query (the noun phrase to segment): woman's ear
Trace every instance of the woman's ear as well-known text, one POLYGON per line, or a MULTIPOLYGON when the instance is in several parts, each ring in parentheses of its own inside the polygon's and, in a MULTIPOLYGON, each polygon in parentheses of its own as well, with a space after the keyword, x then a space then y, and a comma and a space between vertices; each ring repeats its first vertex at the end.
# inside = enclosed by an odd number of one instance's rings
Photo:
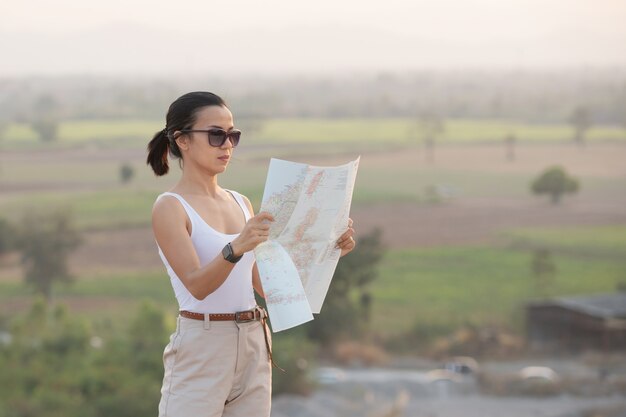
POLYGON ((179 131, 174 131, 173 135, 178 146, 181 151, 184 150, 188 150, 189 144, 189 139, 188 135, 183 133, 179 131))

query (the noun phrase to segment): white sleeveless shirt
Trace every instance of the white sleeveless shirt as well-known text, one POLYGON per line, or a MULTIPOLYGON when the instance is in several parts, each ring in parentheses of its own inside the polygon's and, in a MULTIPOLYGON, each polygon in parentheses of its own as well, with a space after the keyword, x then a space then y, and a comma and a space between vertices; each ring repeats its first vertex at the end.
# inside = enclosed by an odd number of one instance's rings
MULTIPOLYGON (((252 309, 256 304, 252 282, 252 270, 255 260, 253 251, 246 252, 221 286, 202 300, 196 299, 187 289, 171 267, 157 242, 159 254, 167 270, 180 309, 200 313, 232 313, 252 309)), ((183 197, 176 193, 165 192, 157 197, 157 201, 164 196, 171 196, 177 199, 185 210, 190 221, 192 229, 190 236, 202 267, 221 255, 222 248, 240 234, 225 234, 218 231, 209 226, 183 197)), ((240 193, 229 190, 225 190, 234 197, 244 214, 246 222, 250 219, 251 215, 240 193)))

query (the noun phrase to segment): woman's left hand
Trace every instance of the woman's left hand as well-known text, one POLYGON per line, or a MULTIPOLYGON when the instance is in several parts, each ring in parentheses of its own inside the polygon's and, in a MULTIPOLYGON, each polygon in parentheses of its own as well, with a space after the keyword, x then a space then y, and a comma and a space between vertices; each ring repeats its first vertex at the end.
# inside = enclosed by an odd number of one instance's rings
POLYGON ((352 226, 353 224, 353 220, 349 218, 348 221, 348 227, 347 231, 343 233, 337 241, 337 247, 342 250, 340 256, 344 256, 350 252, 355 248, 356 244, 354 237, 355 232, 352 226))

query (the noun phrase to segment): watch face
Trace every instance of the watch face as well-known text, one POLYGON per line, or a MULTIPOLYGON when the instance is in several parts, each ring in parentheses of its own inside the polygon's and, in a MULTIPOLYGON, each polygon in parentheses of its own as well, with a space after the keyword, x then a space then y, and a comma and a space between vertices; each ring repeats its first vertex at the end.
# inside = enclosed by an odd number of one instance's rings
POLYGON ((228 243, 223 249, 222 253, 225 259, 231 261, 231 259, 233 256, 232 247, 228 243))
POLYGON ((235 263, 242 257, 235 257, 230 243, 228 243, 224 248, 222 252, 223 255, 226 260, 233 263, 235 263))

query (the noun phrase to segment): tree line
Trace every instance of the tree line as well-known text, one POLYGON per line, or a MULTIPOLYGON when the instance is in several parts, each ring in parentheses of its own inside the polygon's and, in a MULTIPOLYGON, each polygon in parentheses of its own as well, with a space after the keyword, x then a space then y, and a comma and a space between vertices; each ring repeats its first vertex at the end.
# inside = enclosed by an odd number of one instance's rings
POLYGON ((586 118, 594 124, 626 126, 626 70, 598 70, 548 72, 499 71, 433 72, 354 74, 311 78, 294 76, 290 77, 238 78, 197 77, 188 79, 87 77, 18 78, 0 80, 0 122, 43 120, 52 113, 60 120, 127 118, 162 119, 163 111, 172 100, 183 92, 201 88, 221 93, 241 120, 290 117, 348 118, 355 117, 414 117, 428 113, 444 118, 484 118, 509 119, 533 123, 561 123, 573 117, 582 120, 586 118))

